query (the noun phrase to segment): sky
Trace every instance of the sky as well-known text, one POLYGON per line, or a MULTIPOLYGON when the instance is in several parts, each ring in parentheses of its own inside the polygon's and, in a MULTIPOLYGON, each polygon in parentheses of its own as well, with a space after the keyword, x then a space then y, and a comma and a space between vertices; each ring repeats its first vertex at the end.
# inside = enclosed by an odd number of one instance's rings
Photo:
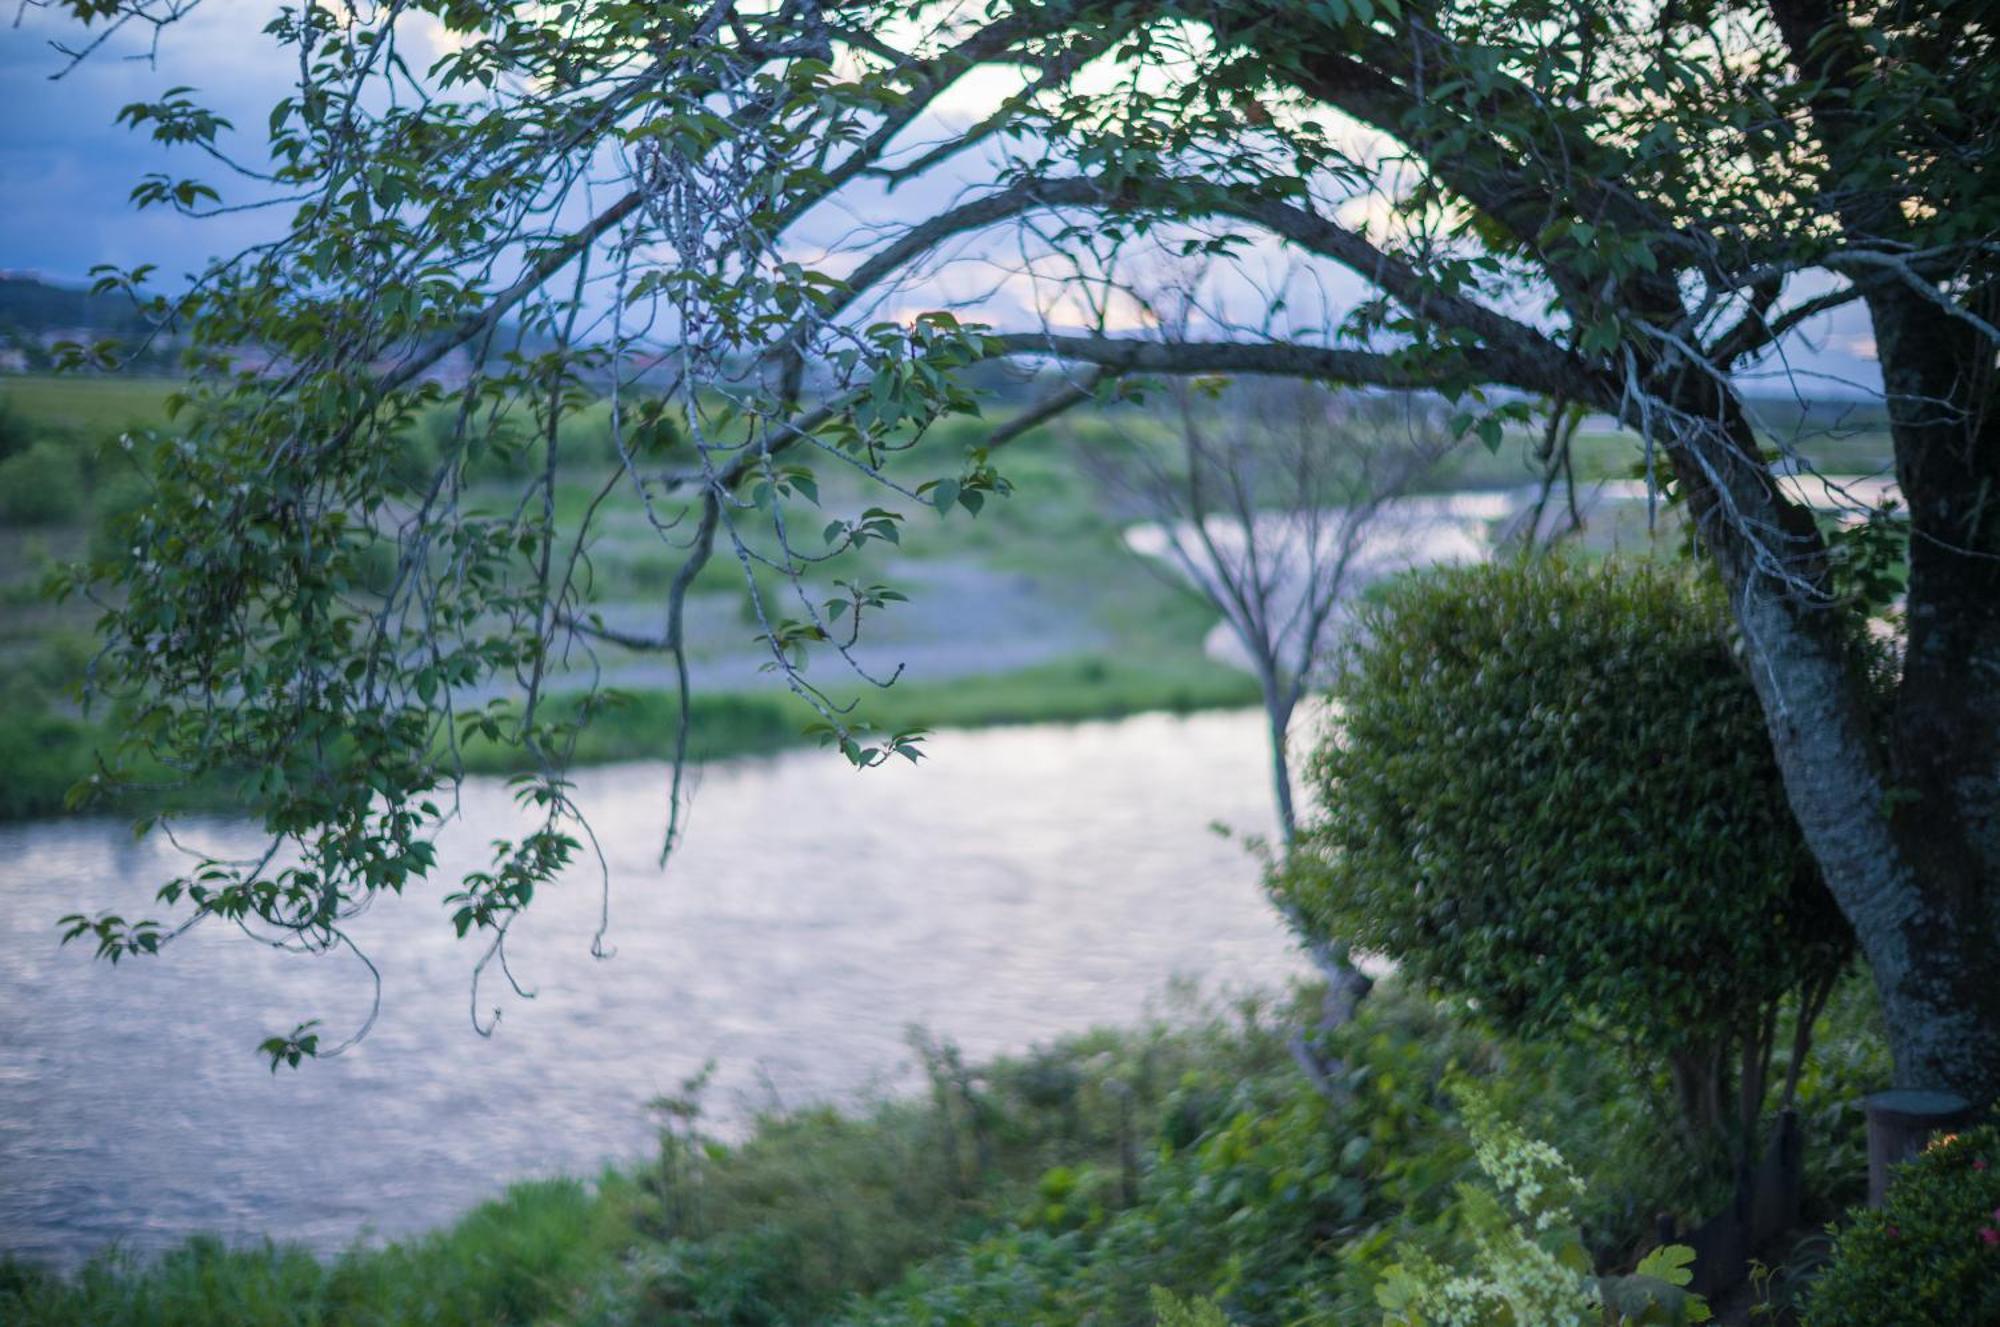
POLYGON ((237 0, 209 0, 164 36, 157 64, 138 58, 146 43, 135 38, 112 43, 58 79, 67 61, 49 46, 52 39, 75 40, 79 27, 48 11, 22 8, 12 25, 0 29, 0 269, 35 272, 52 281, 81 282, 96 264, 134 265, 153 261, 166 275, 195 271, 209 258, 269 232, 283 218, 249 213, 197 223, 160 208, 139 212, 127 201, 131 188, 151 171, 208 176, 187 148, 169 155, 145 135, 113 123, 119 107, 184 84, 199 88, 210 104, 239 125, 258 126, 287 83, 284 63, 258 31, 269 11, 263 4, 237 0))
MULTIPOLYGON (((11 25, 0 29, 0 271, 35 273, 52 282, 83 283, 95 265, 156 264, 160 289, 172 289, 176 279, 283 227, 283 211, 247 211, 196 221, 162 208, 139 212, 127 200, 132 187, 150 171, 199 176, 223 186, 227 203, 245 201, 187 148, 171 153, 114 121, 119 107, 181 85, 197 88, 197 99, 251 132, 237 138, 253 148, 269 108, 287 89, 292 68, 260 29, 276 8, 270 0, 204 0, 190 15, 163 33, 156 59, 145 59, 147 40, 138 33, 115 41, 72 70, 50 42, 76 42, 80 30, 66 16, 22 6, 11 25)), ((1800 386, 1816 396, 1868 395, 1880 386, 1865 315, 1851 306, 1793 340, 1785 349, 1800 386)), ((949 270, 930 286, 904 291, 899 303, 920 307, 934 295, 938 304, 991 283, 975 262, 949 270)), ((949 204, 951 181, 930 181, 890 197, 862 202, 920 219, 949 204)), ((969 123, 994 88, 973 87, 944 113, 969 123)), ((1358 296, 1360 285, 1341 274, 1327 289, 1335 300, 1358 296)), ((1784 393, 1783 376, 1773 371, 1767 391, 1784 393)), ((1029 298, 1017 291, 1012 300, 1017 309, 1029 298)))

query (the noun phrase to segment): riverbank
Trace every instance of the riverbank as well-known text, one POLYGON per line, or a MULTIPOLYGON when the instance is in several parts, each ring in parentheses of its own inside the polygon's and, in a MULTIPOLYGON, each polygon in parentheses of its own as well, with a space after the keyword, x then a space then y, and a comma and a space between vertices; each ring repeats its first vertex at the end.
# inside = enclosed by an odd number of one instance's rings
MULTIPOLYGON (((1216 615, 1121 546, 1119 520, 1081 469, 1072 437, 1036 436, 1008 449, 1015 497, 989 505, 977 520, 916 511, 892 552, 885 545, 869 571, 910 597, 872 623, 864 656, 878 677, 908 665, 896 686, 878 691, 829 662, 814 677, 884 730, 1077 721, 1159 710, 1182 713, 1255 704, 1259 693, 1250 678, 1203 656, 1202 642, 1216 615)), ((40 593, 51 567, 108 553, 106 524, 144 488, 114 439, 119 428, 159 423, 169 384, 155 380, 19 378, 0 383, 0 466, 46 470, 30 487, 54 504, 0 516, 0 821, 61 815, 67 790, 96 771, 95 755, 119 721, 102 708, 80 717, 72 694, 97 646, 96 607, 76 597, 55 604, 40 593)), ((689 598, 695 755, 703 759, 768 753, 814 742, 805 730, 819 718, 766 671, 741 571, 732 559, 717 558, 689 598)), ((604 459, 603 420, 594 413, 580 421, 557 497, 564 512, 595 506, 597 527, 590 545, 592 604, 613 624, 642 633, 653 628, 676 549, 660 541, 649 511, 622 485, 596 506, 603 479, 588 458, 604 459)), ((582 691, 598 679, 630 698, 583 733, 575 754, 578 765, 670 756, 678 717, 672 668, 658 656, 605 644, 586 667, 552 674, 551 692, 582 691)), ((93 808, 123 815, 158 808, 229 811, 237 801, 224 786, 124 793, 93 808)), ((488 467, 471 477, 470 501, 509 507, 523 478, 488 467)), ((463 753, 467 773, 509 773, 521 767, 522 755, 475 743, 463 753)), ((850 477, 827 475, 820 495, 834 509, 866 498, 850 477)), ((981 425, 964 420, 940 446, 967 446, 981 425)), ((760 571, 759 592, 781 602, 790 590, 760 571)), ((1102 431, 1102 422, 1084 420, 1068 431, 1102 431)))
MULTIPOLYGON (((1249 674, 1198 656, 1143 658, 1082 655, 1000 673, 934 681, 909 679, 867 697, 867 712, 880 730, 971 728, 1115 718, 1146 712, 1191 713, 1256 705, 1259 691, 1249 674)), ((238 805, 228 786, 219 784, 125 792, 73 806, 65 801, 71 789, 94 772, 110 726, 60 712, 38 695, 17 704, 0 703, 0 821, 50 817, 74 810, 130 814, 165 805, 187 810, 230 811, 238 805)), ((698 761, 768 753, 812 745, 817 739, 805 730, 816 717, 804 703, 782 692, 697 692, 692 699, 692 754, 698 761)), ((580 734, 574 758, 579 767, 668 758, 674 750, 679 708, 672 692, 637 691, 604 713, 580 734)), ((462 752, 466 774, 506 774, 523 768, 520 750, 473 741, 462 752)))
MULTIPOLYGON (((708 1131, 699 1080, 655 1103, 660 1148, 651 1164, 598 1177, 521 1184, 441 1232, 319 1260, 298 1249, 196 1241, 150 1264, 107 1254, 70 1279, 0 1263, 0 1319, 28 1327, 402 1323, 480 1324, 672 1322, 689 1326, 1152 1323, 1152 1289, 1219 1302, 1234 1324, 1377 1321, 1373 1287, 1383 1268, 1411 1246, 1448 1252, 1464 1234, 1461 1185, 1477 1174, 1460 1107, 1470 1085, 1534 1137, 1552 1140, 1589 1183, 1579 1207, 1585 1241, 1604 1267, 1630 1266, 1661 1213, 1697 1218, 1718 1196, 1673 1148, 1664 1083, 1633 1075, 1616 1052, 1585 1036, 1529 1044, 1499 1036, 1466 1010, 1436 1003, 1389 980, 1321 1050, 1335 1074, 1317 1087, 1294 1062, 1288 1032, 1311 1017, 1312 993, 1191 1008, 1134 1028, 1068 1037, 1025 1054, 969 1065, 949 1043, 914 1036, 923 1089, 842 1114, 818 1106, 765 1114, 744 1142, 726 1146, 708 1131)), ((1863 982, 1850 983, 1825 1017, 1799 1099, 1806 1139, 1809 1221, 1827 1220, 1855 1197, 1867 1169, 1855 1094, 1886 1069, 1863 982)), ((1807 1269, 1777 1268, 1770 1286, 1778 1303, 1807 1269)))

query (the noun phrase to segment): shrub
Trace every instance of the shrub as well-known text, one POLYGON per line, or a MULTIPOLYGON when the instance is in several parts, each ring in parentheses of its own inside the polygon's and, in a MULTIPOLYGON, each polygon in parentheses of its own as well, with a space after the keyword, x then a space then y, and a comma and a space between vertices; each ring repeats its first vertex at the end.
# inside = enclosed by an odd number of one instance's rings
POLYGON ((1676 1244, 1655 1249, 1630 1276, 1599 1277, 1577 1231, 1572 1207, 1585 1194, 1584 1182, 1551 1145, 1529 1138, 1476 1092, 1467 1092, 1463 1106, 1485 1183, 1461 1185, 1458 1219, 1465 1248, 1454 1250, 1449 1266, 1424 1249, 1412 1249, 1387 1270, 1375 1293, 1387 1327, 1582 1327, 1704 1322, 1712 1316, 1705 1301, 1683 1289, 1692 1281, 1693 1250, 1676 1244))
POLYGON ((1990 1327, 2000 1323, 2000 1126, 1987 1125, 1939 1142, 1905 1165, 1894 1180, 1882 1209, 1861 1211, 1838 1233, 1831 1259, 1809 1291, 1804 1319, 1808 1327, 1871 1327, 1891 1323, 1930 1323, 1990 1327))
POLYGON ((46 438, 0 462, 0 519, 19 525, 59 524, 75 519, 83 509, 83 485, 81 469, 73 449, 46 438))
POLYGON ((1720 593, 1701 582, 1660 568, 1550 562, 1457 569, 1403 580, 1362 613, 1362 633, 1332 688, 1342 716, 1307 770, 1325 812, 1275 886, 1313 939, 1338 939, 1388 956, 1432 986, 1472 997, 1503 1023, 1527 1034, 1581 1020, 1674 1067, 1685 1110, 1713 1137, 1755 1122, 1725 1119, 1730 1068, 1747 1042, 1754 1074, 1768 1067, 1778 1002, 1804 987, 1815 1005, 1844 965, 1853 942, 1790 815, 1754 693, 1732 656, 1720 593))
POLYGON ((1415 1247, 1463 1257, 1470 1246, 1462 1187, 1481 1175, 1461 1112, 1467 1086, 1524 1134, 1560 1140, 1564 1157, 1592 1181, 1569 1212, 1569 1226, 1596 1265, 1628 1267, 1653 1238, 1656 1212, 1680 1207, 1688 1188, 1679 1138, 1651 1127, 1669 1106, 1648 1079, 1626 1073, 1599 1040, 1571 1033, 1526 1043, 1499 1036, 1479 1017, 1430 999, 1393 976, 1380 983, 1352 1021, 1328 1034, 1323 1050, 1334 1067, 1325 1094, 1307 1081, 1287 1053, 1282 1028, 1255 1033, 1266 1045, 1261 1068, 1218 1046, 1198 1069, 1183 1073, 1151 1112, 1135 1203, 1110 1205, 1102 1218, 1052 1228, 1039 1193, 1016 1209, 1008 1227, 913 1269, 899 1284, 858 1304, 839 1320, 850 1327, 998 1327, 1146 1322, 1159 1289, 1185 1301, 1212 1301, 1235 1327, 1381 1322, 1376 1292, 1391 1265, 1415 1247))
POLYGON ((5 459, 27 449, 34 440, 33 430, 27 418, 14 404, 10 397, 0 396, 0 459, 5 459))

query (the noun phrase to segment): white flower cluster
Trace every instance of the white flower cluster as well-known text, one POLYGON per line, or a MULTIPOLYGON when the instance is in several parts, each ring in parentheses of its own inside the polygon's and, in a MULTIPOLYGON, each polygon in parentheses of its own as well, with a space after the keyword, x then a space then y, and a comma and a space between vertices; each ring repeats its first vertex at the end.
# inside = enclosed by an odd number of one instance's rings
POLYGON ((1421 1322, 1427 1327, 1589 1327, 1603 1322, 1603 1304, 1595 1279, 1581 1274, 1552 1252, 1517 1230, 1508 1229, 1478 1238, 1478 1257, 1472 1271, 1447 1277, 1435 1263, 1423 1266, 1404 1265, 1406 1296, 1399 1305, 1405 1316, 1389 1318, 1390 1322, 1421 1322))
POLYGON ((1570 1222, 1569 1205, 1584 1193, 1583 1181, 1552 1145, 1527 1137, 1521 1129, 1477 1111, 1472 1120, 1476 1163, 1540 1234, 1570 1222))
POLYGON ((1425 1327, 1593 1327, 1606 1319, 1601 1289, 1574 1234, 1556 1233, 1573 1224, 1569 1205, 1584 1192, 1582 1182, 1557 1151, 1498 1118, 1482 1101, 1466 1102, 1478 1163, 1502 1199, 1468 1186, 1463 1209, 1474 1237, 1475 1254, 1470 1269, 1453 1273, 1422 1253, 1412 1253, 1391 1270, 1378 1294, 1392 1324, 1421 1324, 1425 1327))

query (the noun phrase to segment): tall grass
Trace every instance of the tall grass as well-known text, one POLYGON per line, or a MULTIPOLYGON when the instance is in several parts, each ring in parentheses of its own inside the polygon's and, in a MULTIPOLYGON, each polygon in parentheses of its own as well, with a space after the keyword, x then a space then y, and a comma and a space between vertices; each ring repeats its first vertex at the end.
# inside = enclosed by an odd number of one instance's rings
POLYGON ((449 1230, 378 1249, 358 1248, 325 1263, 300 1248, 270 1245, 233 1249, 212 1238, 196 1238, 152 1264, 113 1254, 97 1259, 66 1280, 17 1263, 0 1263, 0 1321, 18 1327, 329 1327, 339 1325, 424 1323, 444 1327, 477 1327, 558 1319, 584 1307, 632 1237, 630 1215, 636 1191, 631 1180, 608 1175, 594 1187, 570 1179, 516 1185, 501 1199, 478 1208, 449 1230))

